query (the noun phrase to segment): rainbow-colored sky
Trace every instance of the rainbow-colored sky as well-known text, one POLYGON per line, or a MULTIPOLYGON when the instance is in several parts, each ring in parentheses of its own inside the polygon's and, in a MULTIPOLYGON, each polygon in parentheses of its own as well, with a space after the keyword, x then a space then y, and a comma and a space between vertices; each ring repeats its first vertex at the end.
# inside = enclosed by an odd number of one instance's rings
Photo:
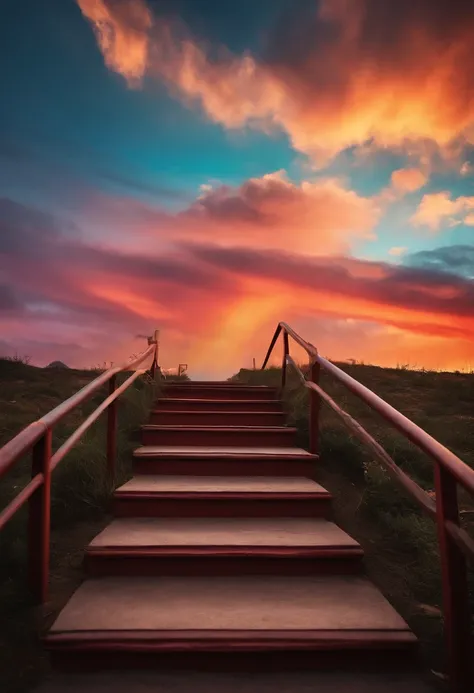
POLYGON ((72 366, 90 366, 127 357, 144 347, 142 336, 160 328, 164 368, 187 362, 193 377, 223 377, 262 358, 277 321, 286 320, 330 358, 451 369, 474 368, 474 4, 470 0, 196 0, 6 0, 0 9, 1 92, 0 127, 0 353, 26 355, 39 366, 57 358, 72 366))

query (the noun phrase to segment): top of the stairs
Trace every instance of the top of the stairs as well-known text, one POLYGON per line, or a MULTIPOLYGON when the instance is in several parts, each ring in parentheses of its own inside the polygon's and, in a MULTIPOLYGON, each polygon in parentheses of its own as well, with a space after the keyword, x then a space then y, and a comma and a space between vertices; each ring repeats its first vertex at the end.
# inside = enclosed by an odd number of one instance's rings
POLYGON ((302 448, 284 447, 266 447, 236 446, 171 446, 151 445, 138 447, 133 453, 135 457, 144 457, 161 455, 166 456, 197 456, 201 457, 224 456, 275 456, 286 458, 290 457, 307 458, 317 457, 302 448))

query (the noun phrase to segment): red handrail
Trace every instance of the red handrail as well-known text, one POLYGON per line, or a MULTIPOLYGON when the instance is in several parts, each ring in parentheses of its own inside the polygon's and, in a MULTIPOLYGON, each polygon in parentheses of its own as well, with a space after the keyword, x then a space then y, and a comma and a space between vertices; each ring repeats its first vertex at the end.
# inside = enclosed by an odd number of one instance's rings
POLYGON ((474 561, 474 541, 460 525, 457 491, 457 483, 474 496, 474 470, 426 432, 373 392, 324 357, 320 356, 315 346, 301 337, 287 323, 279 322, 262 366, 266 366, 280 334, 283 333, 283 344, 282 389, 285 385, 287 364, 291 365, 297 372, 303 384, 310 392, 310 450, 316 454, 319 450, 319 411, 322 400, 326 402, 361 441, 367 445, 392 476, 437 524, 442 577, 444 625, 449 661, 451 689, 457 693, 468 693, 473 684, 471 618, 469 611, 469 600, 466 557, 474 561), (376 440, 352 417, 339 406, 319 385, 319 376, 322 367, 434 460, 435 501, 400 468, 376 440), (289 354, 289 336, 309 355, 309 370, 307 378, 289 354))
POLYGON ((49 580, 51 473, 79 439, 103 412, 107 410, 107 468, 109 476, 113 479, 115 471, 116 451, 117 399, 147 368, 137 369, 120 387, 116 388, 116 377, 118 373, 135 369, 152 356, 151 374, 153 378, 158 368, 158 330, 148 339, 148 348, 138 356, 118 366, 111 367, 70 397, 38 420, 30 424, 0 449, 0 479, 24 453, 33 448, 31 480, 10 502, 0 513, 0 530, 27 501, 29 505, 28 524, 28 552, 29 584, 34 597, 42 603, 46 600, 49 580), (54 426, 70 412, 108 382, 110 395, 99 405, 61 446, 53 455, 52 451, 52 431, 54 426))

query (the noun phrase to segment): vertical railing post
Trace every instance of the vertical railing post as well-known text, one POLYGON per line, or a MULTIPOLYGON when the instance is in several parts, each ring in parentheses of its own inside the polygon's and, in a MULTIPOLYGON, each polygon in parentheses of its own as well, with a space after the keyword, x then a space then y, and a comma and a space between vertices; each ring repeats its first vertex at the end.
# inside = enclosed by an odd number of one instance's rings
POLYGON ((50 462, 52 451, 52 432, 49 428, 33 447, 32 456, 31 477, 43 474, 43 484, 33 493, 28 502, 28 572, 29 586, 35 602, 42 604, 47 600, 48 594, 50 550, 50 527, 51 475, 50 462))
MULTIPOLYGON (((310 450, 311 454, 319 454, 320 448, 319 417, 320 413, 321 399, 320 395, 314 390, 310 388, 309 415, 309 428, 310 450)), ((310 366, 310 380, 316 384, 319 384, 320 374, 320 365, 317 361, 313 361, 310 366)))
POLYGON ((435 463, 435 485, 437 516, 437 524, 441 563, 444 623, 450 681, 452 693, 467 693, 472 690, 471 639, 471 631, 466 561, 463 553, 446 530, 445 522, 450 521, 459 526, 459 517, 456 480, 440 464, 435 463))
POLYGON ((283 349, 282 372, 282 377, 281 386, 282 390, 284 389, 286 384, 287 366, 287 357, 289 354, 289 339, 288 334, 285 329, 283 332, 283 343, 284 347, 283 349))
POLYGON ((151 370, 151 378, 155 379, 156 372, 159 367, 158 361, 159 345, 159 330, 155 330, 153 337, 150 342, 155 344, 155 348, 151 370))
MULTIPOLYGON (((107 413, 107 475, 110 480, 114 480, 115 476, 115 469, 117 450, 117 398, 108 406, 107 413)), ((109 381, 109 396, 115 392, 116 386, 116 375, 114 374, 109 381)))

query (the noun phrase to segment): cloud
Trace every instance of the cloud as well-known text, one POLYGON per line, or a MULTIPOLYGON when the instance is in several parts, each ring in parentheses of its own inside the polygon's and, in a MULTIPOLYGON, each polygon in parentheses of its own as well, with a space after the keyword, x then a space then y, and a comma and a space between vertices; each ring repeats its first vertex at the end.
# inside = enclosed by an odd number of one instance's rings
POLYGON ((474 213, 470 213, 464 218, 463 223, 468 226, 474 226, 474 213))
POLYGON ((326 179, 296 183, 290 181, 283 170, 250 179, 237 188, 222 186, 214 188, 204 188, 195 202, 176 218, 179 234, 197 238, 208 238, 219 243, 290 249, 311 254, 323 254, 347 249, 353 240, 358 238, 373 239, 373 230, 379 218, 379 210, 374 202, 344 187, 338 180, 326 179))
POLYGON ((4 314, 8 312, 19 312, 23 310, 23 304, 18 298, 13 290, 10 286, 4 284, 0 284, 0 314, 4 314))
POLYGON ((33 209, 7 198, 0 198, 0 252, 10 255, 29 254, 40 258, 44 253, 44 246, 59 241, 60 233, 56 219, 52 216, 39 210, 33 209))
POLYGON ((435 272, 446 272, 466 277, 472 280, 474 279, 474 245, 455 245, 441 247, 434 250, 422 251, 408 255, 403 262, 409 266, 423 268, 435 272))
POLYGON ((397 202, 406 195, 414 192, 425 186, 429 178, 428 173, 420 168, 402 168, 392 172, 389 185, 384 188, 378 193, 374 199, 381 207, 397 202))
POLYGON ((105 62, 108 68, 122 74, 131 88, 139 86, 146 70, 148 57, 148 34, 152 25, 152 15, 145 2, 141 0, 117 0, 113 3, 109 0, 76 0, 83 14, 91 23, 99 46, 104 56, 105 62))
POLYGON ((403 193, 410 193, 424 187, 428 179, 427 175, 419 169, 413 168, 405 168, 403 169, 399 169, 394 171, 391 176, 391 183, 394 190, 403 193))
POLYGON ((434 232, 438 231, 443 223, 447 223, 452 226, 461 223, 470 224, 470 220, 472 216, 468 214, 469 210, 474 209, 474 196, 469 197, 463 196, 452 199, 450 192, 444 191, 438 193, 426 194, 423 197, 416 211, 412 216, 410 220, 413 225, 418 226, 426 226, 434 232), (462 218, 456 219, 457 215, 462 218))
POLYGON ((401 0, 397 3, 382 3, 378 0, 323 0, 319 3, 305 2, 291 7, 271 33, 259 58, 246 53, 237 57, 221 46, 216 50, 199 43, 184 27, 157 18, 153 21, 143 0, 125 0, 113 6, 105 0, 78 0, 84 13, 92 23, 107 65, 135 84, 148 72, 165 81, 174 94, 191 103, 199 102, 209 118, 229 128, 239 128, 249 124, 267 130, 275 127, 287 132, 294 148, 323 161, 346 148, 373 142, 380 147, 397 147, 429 141, 447 149, 460 140, 472 141, 474 136, 474 105, 470 96, 474 88, 472 41, 474 14, 469 0, 437 0, 401 0))
POLYGON ((406 254, 409 248, 400 246, 395 246, 391 248, 390 248, 388 252, 388 254, 395 257, 399 257, 406 254))
MULTIPOLYGON (((351 318, 363 332, 369 323, 380 331, 398 330, 397 335, 418 335, 419 348, 425 340, 450 340, 452 355, 455 341, 463 355, 474 336, 474 284, 468 272, 469 245, 450 252, 440 249, 439 256, 404 256, 402 265, 359 260, 342 254, 342 250, 311 255, 295 251, 292 232, 288 233, 286 250, 269 241, 278 221, 265 217, 269 198, 289 205, 288 218, 296 199, 301 204, 302 188, 279 177, 257 181, 256 187, 227 189, 211 200, 206 197, 220 188, 204 191, 204 211, 184 217, 177 215, 168 248, 131 254, 83 242, 79 236, 62 232, 60 220, 11 201, 4 201, 4 209, 9 210, 9 239, 16 237, 16 244, 3 246, 1 273, 2 329, 12 347, 30 354, 34 360, 59 358, 73 365, 89 365, 102 359, 119 360, 138 350, 132 335, 149 334, 157 327, 163 329, 163 363, 166 368, 187 361, 207 375, 217 369, 224 376, 265 348, 262 335, 269 335, 277 320, 300 321, 323 321, 334 324, 333 337, 323 340, 324 347, 346 357, 355 354, 347 343, 337 343, 335 334, 347 334, 338 323, 351 318), (232 232, 222 241, 216 230, 231 230, 234 217, 243 225, 250 224, 249 246, 232 246, 232 232), (64 344, 63 350, 32 349, 31 334, 38 343, 64 344), (265 246, 252 242, 257 228, 264 228, 265 246), (82 343, 84 352, 72 352, 67 344, 82 343), (216 222, 213 232, 206 236, 201 230, 216 222), (177 233, 181 225, 189 224, 184 233, 177 233), (260 226, 253 226, 256 214, 260 226)), ((314 249, 340 248, 340 242, 329 246, 320 241, 314 249)), ((312 341, 319 341, 317 331, 305 335, 312 341)), ((373 340, 369 352, 375 355, 377 342, 373 340)), ((439 344, 437 354, 445 347, 439 344)))

